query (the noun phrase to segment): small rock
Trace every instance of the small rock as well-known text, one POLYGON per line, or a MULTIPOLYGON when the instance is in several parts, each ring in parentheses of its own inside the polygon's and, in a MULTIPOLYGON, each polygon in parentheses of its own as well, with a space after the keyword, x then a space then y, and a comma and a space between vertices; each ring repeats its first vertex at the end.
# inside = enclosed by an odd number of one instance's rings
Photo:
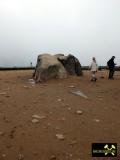
POLYGON ((57 159, 55 155, 52 155, 50 158, 50 160, 56 160, 57 159))
POLYGON ((60 102, 63 100, 59 98, 57 101, 60 102))
POLYGON ((19 154, 18 156, 18 160, 23 160, 24 159, 24 155, 23 154, 19 154))
POLYGON ((24 88, 29 89, 27 88, 31 88, 28 86, 24 86, 24 88))
POLYGON ((33 118, 38 118, 39 120, 40 116, 38 115, 32 115, 33 118))
POLYGON ((6 95, 8 93, 4 92, 1 92, 0 95, 6 95))
POLYGON ((62 135, 64 134, 56 134, 57 139, 62 140, 64 140, 66 138, 62 135))
POLYGON ((35 115, 31 116, 36 119, 45 119, 47 117, 43 115, 44 116, 35 115))
POLYGON ((35 84, 35 83, 34 79, 28 79, 28 82, 34 86, 35 84))
POLYGON ((39 120, 37 119, 32 119, 32 123, 39 123, 39 120))
POLYGON ((84 111, 78 110, 77 109, 76 114, 80 115, 84 113, 82 112, 84 111))
POLYGON ((70 111, 71 109, 71 107, 66 108, 70 111))
POLYGON ((6 156, 6 154, 2 154, 2 157, 5 158, 6 156))
POLYGON ((74 94, 75 95, 80 96, 86 99, 88 99, 88 98, 85 94, 80 91, 71 91, 70 93, 74 94))
POLYGON ((75 88, 75 86, 73 85, 71 85, 67 87, 71 88, 75 88))
POLYGON ((101 121, 98 119, 93 120, 98 123, 101 121))

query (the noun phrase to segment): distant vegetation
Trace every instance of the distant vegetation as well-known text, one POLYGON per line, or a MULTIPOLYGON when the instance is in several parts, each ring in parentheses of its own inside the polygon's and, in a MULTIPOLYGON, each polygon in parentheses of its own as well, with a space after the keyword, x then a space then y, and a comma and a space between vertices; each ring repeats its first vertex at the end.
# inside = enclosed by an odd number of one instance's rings
MULTIPOLYGON (((36 68, 34 67, 0 67, 0 71, 4 71, 13 70, 33 70, 36 68)), ((109 69, 107 67, 107 66, 99 66, 99 70, 109 69)), ((82 69, 85 70, 89 70, 89 66, 82 66, 82 69)), ((120 71, 120 66, 116 66, 115 69, 116 71, 120 71)))

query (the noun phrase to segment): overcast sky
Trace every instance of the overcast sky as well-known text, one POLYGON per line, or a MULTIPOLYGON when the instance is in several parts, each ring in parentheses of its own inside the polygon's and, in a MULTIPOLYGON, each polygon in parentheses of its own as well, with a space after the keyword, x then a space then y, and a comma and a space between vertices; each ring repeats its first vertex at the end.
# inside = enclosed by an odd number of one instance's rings
POLYGON ((113 55, 115 55, 117 64, 120 65, 120 0, 0 0, 0 66, 25 66, 30 65, 30 62, 36 63, 37 55, 44 53, 50 53, 54 54, 58 53, 71 54, 75 55, 80 61, 82 65, 89 65, 92 57, 95 56, 97 60, 99 65, 106 65, 106 61, 113 55))

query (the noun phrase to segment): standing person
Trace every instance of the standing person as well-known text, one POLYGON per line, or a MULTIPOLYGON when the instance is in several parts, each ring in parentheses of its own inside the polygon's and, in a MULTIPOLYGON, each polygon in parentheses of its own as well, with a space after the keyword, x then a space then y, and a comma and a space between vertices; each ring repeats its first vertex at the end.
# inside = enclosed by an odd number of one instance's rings
POLYGON ((111 56, 113 57, 107 62, 107 65, 109 69, 109 75, 108 79, 115 79, 113 78, 115 70, 115 66, 116 64, 114 62, 115 56, 111 56))
POLYGON ((98 71, 98 67, 95 57, 93 57, 92 60, 92 62, 90 66, 92 76, 91 81, 95 81, 95 83, 97 79, 96 76, 96 72, 98 71))

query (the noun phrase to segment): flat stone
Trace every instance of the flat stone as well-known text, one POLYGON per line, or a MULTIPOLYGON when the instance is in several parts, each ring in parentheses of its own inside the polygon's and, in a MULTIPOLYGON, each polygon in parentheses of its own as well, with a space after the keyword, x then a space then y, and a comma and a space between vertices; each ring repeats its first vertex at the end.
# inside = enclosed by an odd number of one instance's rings
POLYGON ((60 102, 63 100, 59 98, 57 101, 60 102))
POLYGON ((24 88, 29 89, 31 87, 27 86, 24 86, 24 88))
POLYGON ((4 92, 1 92, 0 95, 6 95, 8 93, 4 92))
POLYGON ((64 140, 66 138, 62 135, 64 134, 56 134, 57 139, 62 140, 64 140))
POLYGON ((32 123, 39 123, 39 120, 37 119, 32 119, 32 123))
POLYGON ((67 87, 71 88, 75 88, 75 86, 73 85, 71 85, 67 87))
POLYGON ((84 111, 78 110, 77 109, 76 114, 80 115, 84 113, 82 112, 84 111))
POLYGON ((80 96, 86 99, 88 99, 88 98, 85 94, 80 91, 71 91, 70 93, 74 94, 75 95, 80 96))
POLYGON ((44 115, 40 116, 38 115, 34 115, 31 117, 38 119, 45 119, 47 117, 44 115))
POLYGON ((94 119, 95 122, 99 123, 101 121, 98 119, 94 119))

